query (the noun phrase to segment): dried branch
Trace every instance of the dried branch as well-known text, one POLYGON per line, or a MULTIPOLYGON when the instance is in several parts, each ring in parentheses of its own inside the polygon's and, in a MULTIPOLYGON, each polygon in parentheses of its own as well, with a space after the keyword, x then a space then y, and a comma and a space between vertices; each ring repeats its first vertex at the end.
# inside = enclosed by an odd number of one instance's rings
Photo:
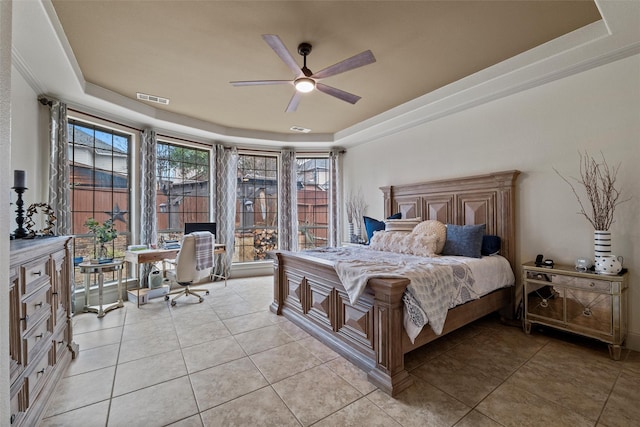
POLYGON ((615 188, 616 179, 620 164, 614 167, 610 167, 601 152, 603 162, 599 163, 585 151, 584 157, 580 152, 580 179, 574 178, 570 178, 583 187, 591 207, 590 212, 586 209, 574 185, 557 170, 553 168, 556 173, 569 185, 580 206, 580 212, 592 225, 595 230, 608 230, 613 223, 613 215, 616 207, 620 204, 630 200, 630 198, 620 200, 621 192, 615 188))
POLYGON ((346 206, 346 211, 349 224, 350 223, 357 221, 362 217, 367 206, 360 190, 357 195, 351 194, 347 197, 346 206))

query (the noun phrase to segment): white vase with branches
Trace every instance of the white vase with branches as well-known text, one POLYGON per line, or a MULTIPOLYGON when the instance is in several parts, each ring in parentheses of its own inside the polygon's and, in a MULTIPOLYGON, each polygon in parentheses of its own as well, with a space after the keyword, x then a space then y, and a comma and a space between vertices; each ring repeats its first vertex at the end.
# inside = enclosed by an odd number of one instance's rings
POLYGON ((349 238, 351 243, 362 243, 362 231, 361 233, 364 212, 367 206, 360 191, 356 194, 351 194, 347 197, 346 204, 346 210, 349 226, 349 238))
POLYGON ((594 253, 596 264, 596 271, 598 271, 598 260, 602 257, 611 256, 611 234, 609 230, 614 221, 614 211, 617 206, 629 200, 621 198, 621 192, 616 186, 617 174, 619 170, 620 164, 614 167, 610 166, 606 161, 603 154, 600 162, 586 152, 584 154, 580 153, 580 178, 567 179, 554 168, 555 172, 570 186, 580 206, 579 214, 583 215, 594 227, 594 253), (583 188, 590 206, 583 202, 571 180, 583 188))

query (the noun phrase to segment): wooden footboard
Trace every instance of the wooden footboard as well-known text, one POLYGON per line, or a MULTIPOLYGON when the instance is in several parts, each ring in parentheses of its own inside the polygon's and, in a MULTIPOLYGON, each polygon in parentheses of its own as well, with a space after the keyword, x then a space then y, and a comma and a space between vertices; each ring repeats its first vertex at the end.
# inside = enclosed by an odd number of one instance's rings
POLYGON ((409 283, 409 279, 373 279, 369 281, 367 289, 354 305, 350 304, 348 296, 331 264, 296 253, 283 251, 275 253, 274 298, 271 310, 286 317, 303 329, 367 372, 370 381, 388 394, 395 395, 411 385, 412 381, 404 367, 404 355, 402 343, 404 332, 402 324, 402 294, 409 283))

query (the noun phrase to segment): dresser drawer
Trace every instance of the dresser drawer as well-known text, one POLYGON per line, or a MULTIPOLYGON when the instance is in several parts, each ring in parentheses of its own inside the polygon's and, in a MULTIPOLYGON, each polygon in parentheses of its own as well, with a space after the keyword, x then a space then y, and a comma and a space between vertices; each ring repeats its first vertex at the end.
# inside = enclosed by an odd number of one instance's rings
POLYGON ((43 286, 36 292, 23 299, 22 304, 22 316, 25 321, 24 331, 28 331, 33 325, 37 323, 44 317, 51 317, 51 307, 48 302, 48 294, 51 288, 50 283, 45 286, 43 286))
POLYGON ((33 360, 39 349, 46 343, 50 341, 51 334, 49 324, 49 318, 45 317, 27 333, 23 339, 23 345, 24 353, 26 356, 26 365, 28 366, 33 360))
POLYGON ((67 351, 67 347, 68 343, 66 340, 67 327, 63 328, 58 328, 55 333, 52 339, 53 345, 55 349, 56 359, 56 363, 63 355, 67 351))
POLYGON ((30 374, 26 379, 28 390, 29 401, 36 399, 38 394, 50 373, 53 369, 49 362, 49 351, 51 347, 51 342, 49 342, 49 349, 39 353, 41 356, 34 364, 33 369, 30 374))
POLYGON ((27 295, 35 290, 44 282, 50 279, 47 268, 48 260, 46 259, 39 259, 22 265, 23 277, 24 279, 22 285, 23 285, 22 294, 27 295))
POLYGON ((27 398, 26 393, 26 389, 22 380, 19 384, 14 384, 11 388, 10 395, 11 393, 10 404, 10 418, 9 416, 10 425, 18 425, 21 421, 28 406, 27 398))
POLYGON ((609 281, 588 278, 578 277, 563 275, 552 274, 551 279, 552 283, 555 283, 583 289, 586 290, 598 291, 602 291, 609 292, 611 288, 611 282, 609 281))

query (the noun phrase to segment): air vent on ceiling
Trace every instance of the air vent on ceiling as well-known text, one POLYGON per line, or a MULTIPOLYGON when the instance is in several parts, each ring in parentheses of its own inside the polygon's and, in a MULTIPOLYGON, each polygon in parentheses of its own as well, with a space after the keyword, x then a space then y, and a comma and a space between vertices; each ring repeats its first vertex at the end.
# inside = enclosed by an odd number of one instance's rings
POLYGON ((291 127, 290 130, 303 133, 308 133, 312 130, 310 129, 299 126, 295 126, 295 125, 291 127))
POLYGON ((169 99, 156 96, 137 92, 137 97, 140 101, 141 100, 167 105, 169 104, 169 99))

